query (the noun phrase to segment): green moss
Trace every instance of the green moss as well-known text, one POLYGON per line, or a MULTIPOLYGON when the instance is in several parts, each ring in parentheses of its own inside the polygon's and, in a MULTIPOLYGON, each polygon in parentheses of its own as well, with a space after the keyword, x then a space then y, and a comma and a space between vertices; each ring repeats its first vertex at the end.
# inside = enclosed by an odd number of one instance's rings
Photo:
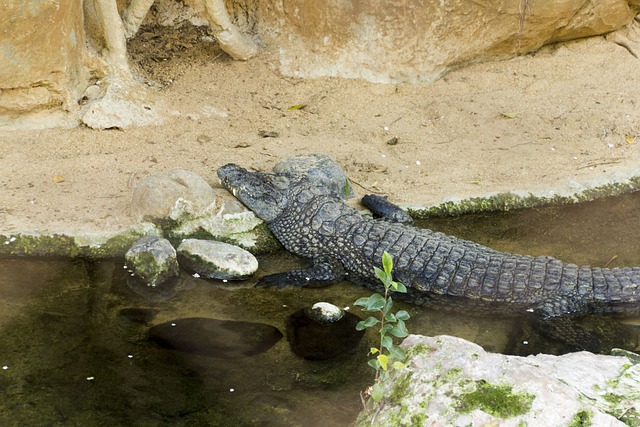
POLYGON ((640 189, 640 175, 631 178, 623 183, 612 183, 589 189, 567 196, 554 195, 550 196, 541 196, 530 193, 526 195, 520 195, 513 193, 503 193, 482 197, 475 197, 463 200, 446 202, 422 209, 418 208, 409 208, 408 210, 411 216, 417 219, 426 219, 431 217, 454 216, 463 214, 494 211, 506 211, 518 209, 537 207, 553 204, 574 204, 594 200, 600 198, 628 193, 640 189))
POLYGON ((398 378, 394 381, 394 386, 389 395, 389 399, 393 402, 400 403, 406 395, 409 387, 411 383, 411 380, 413 373, 409 371, 402 376, 398 378))
POLYGON ((3 244, 0 247, 0 254, 5 255, 53 256, 70 256, 72 257, 80 255, 80 251, 73 237, 58 234, 48 235, 38 235, 19 234, 7 236, 0 235, 0 240, 3 244))
POLYGON ((408 357, 410 358, 414 356, 429 353, 434 351, 434 349, 425 344, 416 344, 408 349, 407 354, 408 357))
POLYGON ((583 410, 576 413, 572 419, 572 420, 568 427, 586 427, 592 425, 592 421, 591 419, 593 415, 591 411, 583 410))
POLYGON ((470 412, 476 409, 480 409, 489 414, 501 418, 509 418, 527 413, 530 409, 535 396, 528 393, 514 393, 511 386, 498 386, 490 384, 483 380, 476 381, 476 390, 462 395, 459 398, 456 409, 462 413, 470 412))

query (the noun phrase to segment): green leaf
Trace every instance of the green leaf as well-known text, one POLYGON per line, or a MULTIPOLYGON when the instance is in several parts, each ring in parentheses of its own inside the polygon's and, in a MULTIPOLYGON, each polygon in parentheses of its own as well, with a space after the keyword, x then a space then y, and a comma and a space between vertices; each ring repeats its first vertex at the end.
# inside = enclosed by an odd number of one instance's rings
MULTIPOLYGON (((372 316, 369 317, 363 321, 359 322, 359 324, 362 323, 364 327, 363 329, 365 328, 368 328, 376 325, 381 322, 376 318, 372 316)), ((358 329, 361 330, 362 330, 362 329, 358 329)))
POLYGON ((383 314, 386 315, 390 312, 390 311, 393 306, 393 300, 390 298, 388 298, 386 302, 383 310, 383 314))
POLYGON ((387 322, 394 323, 398 322, 397 321, 396 315, 392 314, 394 313, 389 313, 384 316, 384 320, 387 322))
POLYGON ((406 357, 406 353, 404 349, 396 345, 395 345, 391 347, 388 347, 389 352, 393 358, 393 359, 398 360, 404 360, 406 357))
POLYGON ((302 109, 306 107, 306 104, 296 104, 291 106, 286 110, 290 111, 302 109))
POLYGON ((385 301, 383 297, 379 294, 378 295, 377 293, 370 296, 367 302, 366 311, 378 311, 382 309, 385 305, 385 301))
POLYGON ((382 270, 377 267, 374 267, 374 272, 377 278, 384 284, 385 288, 388 287, 389 283, 391 279, 389 275, 382 270))
POLYGON ((368 305, 369 297, 361 297, 353 304, 360 307, 365 307, 368 305))
POLYGON ((403 363, 398 361, 394 361, 396 362, 393 362, 392 367, 395 369, 403 369, 407 366, 403 363))
POLYGON ((399 320, 405 321, 409 319, 410 317, 410 316, 408 312, 404 310, 399 310, 399 311, 395 313, 395 317, 399 320))
POLYGON ((391 256, 388 252, 384 251, 383 253, 382 260, 383 267, 385 272, 390 276, 393 268, 393 261, 391 256))
POLYGON ((382 399, 384 395, 383 388, 381 383, 378 383, 374 384, 371 390, 371 396, 376 404, 380 402, 382 399))
POLYGON ((409 334, 404 322, 405 321, 399 320, 398 321, 389 332, 392 335, 399 338, 403 338, 407 336, 409 334))
POLYGON ((386 348, 388 348, 394 346, 393 340, 392 338, 388 336, 384 336, 381 340, 381 345, 386 348))
POLYGON ((382 335, 386 334, 386 333, 391 331, 394 327, 392 324, 389 324, 387 323, 383 325, 380 331, 380 332, 382 335))
POLYGON ((381 367, 385 372, 388 368, 389 357, 387 355, 383 354, 379 354, 376 359, 377 359, 381 367))
POLYGON ((377 370, 380 369, 380 364, 378 360, 376 359, 371 359, 367 362, 368 364, 368 365, 377 370))
POLYGON ((392 282, 395 284, 394 291, 400 293, 407 293, 407 289, 405 285, 399 282, 392 282))
POLYGON ((372 347, 370 350, 370 354, 372 354, 373 355, 378 353, 379 351, 379 349, 375 347, 372 347))

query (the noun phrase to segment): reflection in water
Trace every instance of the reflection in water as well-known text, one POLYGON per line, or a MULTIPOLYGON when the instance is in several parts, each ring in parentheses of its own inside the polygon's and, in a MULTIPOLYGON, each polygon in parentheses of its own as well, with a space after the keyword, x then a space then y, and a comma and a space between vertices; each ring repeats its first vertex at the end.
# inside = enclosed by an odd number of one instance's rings
MULTIPOLYGON (((295 356, 286 340, 273 338, 285 330, 290 316, 302 308, 324 300, 342 307, 351 306, 355 300, 372 292, 346 283, 325 288, 276 290, 251 288, 251 282, 226 283, 197 279, 185 274, 162 296, 133 286, 121 262, 93 262, 15 258, 0 260, 0 368, 0 389, 4 395, 0 405, 0 425, 223 425, 297 426, 350 425, 360 409, 359 392, 372 381, 373 371, 366 365, 366 354, 376 335, 370 330, 353 351, 326 361, 308 360, 295 356), (275 335, 265 335, 265 329, 241 329, 252 337, 227 335, 222 346, 234 342, 261 350, 249 357, 209 358, 210 342, 220 335, 206 337, 215 322, 191 324, 192 340, 202 340, 204 351, 184 352, 166 349, 148 339, 150 328, 187 318, 201 318, 240 322, 233 325, 263 325, 275 335)), ((545 254, 580 264, 604 265, 613 257, 612 266, 640 265, 639 241, 640 193, 585 205, 428 221, 428 226, 502 250, 533 255, 545 254)), ((398 302, 397 306, 410 312, 409 330, 414 333, 456 335, 482 344, 487 350, 529 352, 553 348, 525 323, 510 319, 486 319, 432 311, 398 302)), ((261 258, 261 275, 296 267, 300 261, 284 254, 261 258)), ((591 318, 594 329, 608 329, 613 323, 591 318)), ((625 341, 616 330, 605 330, 613 342, 625 341)))

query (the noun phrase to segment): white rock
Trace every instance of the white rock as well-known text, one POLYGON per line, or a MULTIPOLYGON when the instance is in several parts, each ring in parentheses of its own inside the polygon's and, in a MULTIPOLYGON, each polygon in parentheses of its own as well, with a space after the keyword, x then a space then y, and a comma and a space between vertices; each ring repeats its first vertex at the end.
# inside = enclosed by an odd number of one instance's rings
POLYGON ((179 246, 177 250, 179 257, 180 266, 200 275, 201 277, 224 280, 235 279, 235 280, 247 278, 254 274, 258 268, 258 261, 252 254, 241 248, 226 243, 214 241, 193 239, 185 239, 179 246))
MULTIPOLYGON (((519 357, 485 352, 480 346, 462 339, 448 336, 425 337, 411 334, 402 344, 409 354, 407 368, 394 371, 384 386, 386 397, 375 417, 375 425, 433 425, 464 426, 468 425, 531 426, 569 426, 581 416, 589 419, 591 424, 574 424, 600 426, 621 426, 626 425, 616 417, 624 416, 636 422, 640 422, 640 364, 632 364, 627 357, 596 355, 586 352, 572 353, 560 356, 540 354, 535 356, 519 357), (487 410, 477 407, 463 411, 465 395, 479 389, 479 383, 493 387, 507 387, 515 398, 529 395, 530 407, 519 415, 501 417, 491 413, 491 402, 487 410)), ((356 425, 370 425, 370 416, 362 412, 356 425)))

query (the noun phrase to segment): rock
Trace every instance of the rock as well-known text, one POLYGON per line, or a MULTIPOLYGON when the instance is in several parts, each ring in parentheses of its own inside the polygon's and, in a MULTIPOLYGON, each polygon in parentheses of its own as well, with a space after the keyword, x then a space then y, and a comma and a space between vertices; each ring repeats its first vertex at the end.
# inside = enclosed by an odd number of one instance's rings
POLYGON ((253 275, 258 270, 258 261, 252 254, 241 248, 222 242, 193 239, 186 239, 179 246, 177 250, 181 266, 186 269, 199 275, 205 278, 225 280, 239 280, 247 278, 253 275))
POLYGON ((330 359, 354 350, 364 335, 364 331, 356 331, 356 324, 361 320, 358 316, 341 309, 332 304, 321 302, 294 312, 287 321, 287 338, 292 350, 297 356, 310 360, 323 360, 330 359))
POLYGON ((0 86, 2 91, 0 98, 0 115, 7 113, 12 115, 42 109, 67 111, 74 108, 78 99, 78 92, 87 85, 89 75, 83 60, 87 55, 87 45, 83 23, 83 4, 56 0, 33 4, 25 8, 25 3, 21 0, 9 0, 3 4, 3 16, 7 18, 0 21, 0 43, 3 47, 0 51, 0 86))
POLYGON ((176 170, 166 173, 161 173, 147 177, 139 183, 134 191, 131 204, 131 213, 136 220, 156 222, 168 219, 176 221, 183 216, 199 216, 204 214, 207 209, 216 204, 216 193, 207 182, 198 175, 188 170, 176 170))
POLYGON ((186 170, 175 170, 171 172, 158 174, 145 178, 134 190, 131 205, 131 215, 139 221, 150 221, 163 228, 167 237, 174 242, 195 237, 227 241, 257 253, 268 252, 280 246, 268 230, 262 221, 223 188, 213 188, 197 174, 186 170))
POLYGON ((125 255, 128 267, 142 280, 149 286, 153 287, 179 275, 179 268, 177 260, 177 254, 175 250, 168 240, 154 235, 142 237, 138 240, 134 244, 125 255))
POLYGON ((344 171, 339 164, 330 157, 326 155, 317 153, 308 153, 289 157, 281 161, 274 166, 274 172, 278 173, 299 174, 303 174, 308 175, 334 189, 335 193, 344 198, 349 198, 354 196, 352 188, 344 171))
POLYGON ((259 0, 256 11, 251 14, 257 22, 247 24, 255 27, 264 42, 280 52, 280 70, 285 74, 302 78, 333 77, 361 78, 380 83, 395 82, 429 82, 437 79, 449 71, 473 63, 506 58, 535 51, 544 45, 578 38, 604 34, 620 29, 631 22, 640 9, 639 0, 557 0, 545 2, 523 1, 494 1, 470 2, 463 0, 433 1, 403 0, 399 8, 397 2, 386 0, 345 0, 316 3, 305 0, 289 0, 282 7, 274 8, 269 1, 259 0))
POLYGON ((156 125, 162 122, 161 118, 155 110, 159 109, 150 101, 145 88, 127 78, 121 78, 115 75, 103 80, 104 89, 99 92, 103 95, 95 98, 88 103, 81 115, 81 123, 92 129, 123 129, 134 126, 156 125))
POLYGON ((318 302, 312 306, 304 309, 305 315, 311 320, 319 324, 324 325, 336 322, 343 318, 345 314, 344 310, 332 304, 325 302, 318 302))
POLYGON ((378 411, 360 413, 356 426, 370 426, 374 415, 376 425, 447 425, 455 426, 482 425, 516 426, 523 425, 558 426, 580 425, 609 426, 637 425, 640 421, 640 364, 634 364, 626 357, 596 355, 586 352, 572 353, 560 356, 541 354, 526 357, 510 356, 485 352, 480 346, 455 337, 445 336, 428 337, 409 335, 401 345, 408 353, 406 368, 394 370, 383 384, 385 396, 378 411))
POLYGON ((120 319, 126 323, 135 324, 139 324, 144 325, 152 321, 157 314, 158 310, 147 308, 142 308, 133 307, 129 308, 124 308, 120 310, 118 315, 120 319))
POLYGON ((193 354, 231 360, 260 354, 268 350, 282 338, 282 333, 275 327, 264 324, 239 321, 220 320, 207 318, 184 318, 170 321, 152 327, 149 331, 149 339, 162 347, 193 354))

